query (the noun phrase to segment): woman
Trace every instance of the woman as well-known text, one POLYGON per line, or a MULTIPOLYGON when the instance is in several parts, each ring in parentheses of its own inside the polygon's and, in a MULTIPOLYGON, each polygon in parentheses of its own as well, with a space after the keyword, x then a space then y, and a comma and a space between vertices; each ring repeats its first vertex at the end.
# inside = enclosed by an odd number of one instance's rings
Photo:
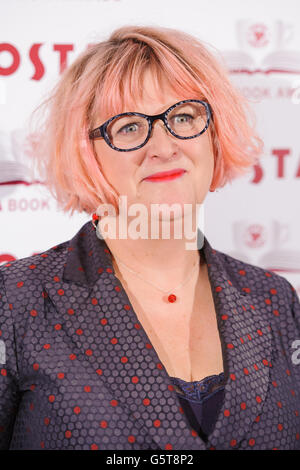
POLYGON ((1 337, 7 354, 1 377, 1 447, 13 449, 175 449, 299 449, 300 369, 292 358, 292 343, 299 338, 300 305, 296 293, 284 278, 214 250, 198 229, 196 249, 188 249, 189 232, 176 237, 174 232, 188 220, 195 227, 196 211, 208 193, 243 173, 256 162, 262 146, 248 122, 244 100, 231 85, 222 67, 204 45, 191 36, 169 29, 136 26, 117 29, 108 40, 91 47, 81 55, 62 77, 50 101, 48 118, 36 146, 36 154, 49 186, 65 210, 85 211, 93 216, 72 239, 37 255, 4 265, 0 270, 1 337), (161 226, 169 220, 170 236, 138 237, 139 229, 114 237, 112 227, 134 222, 136 204, 141 210, 140 225, 161 226), (128 211, 120 211, 120 197, 126 197, 128 211), (155 204, 166 204, 160 212, 151 212, 155 204), (174 210, 170 215, 166 208, 174 205, 174 210), (106 225, 112 230, 104 236, 106 225))

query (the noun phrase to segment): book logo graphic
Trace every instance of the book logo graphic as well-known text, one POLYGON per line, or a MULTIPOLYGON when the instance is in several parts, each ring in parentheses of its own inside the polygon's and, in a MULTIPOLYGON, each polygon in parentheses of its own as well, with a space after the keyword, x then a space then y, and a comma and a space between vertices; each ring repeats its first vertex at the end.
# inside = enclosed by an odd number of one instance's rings
POLYGON ((234 249, 228 254, 245 262, 256 265, 272 272, 296 274, 300 273, 300 250, 288 249, 287 245, 291 237, 291 227, 277 220, 271 220, 269 224, 265 223, 249 223, 242 220, 234 222, 232 226, 233 235, 234 249))
POLYGON ((29 150, 26 145, 26 135, 24 130, 20 129, 15 129, 9 133, 7 132, 0 132, 0 179, 1 197, 7 196, 12 193, 13 193, 17 186, 21 184, 28 186, 34 184, 42 184, 36 177, 34 173, 36 173, 30 165, 30 161, 28 158, 28 152, 29 150))
POLYGON ((224 51, 223 56, 228 67, 231 73, 246 73, 250 74, 259 73, 267 74, 274 73, 287 73, 300 74, 300 51, 291 49, 290 44, 294 36, 294 25, 283 21, 267 22, 259 22, 248 19, 242 19, 237 21, 236 26, 236 34, 238 49, 224 51))
POLYGON ((250 25, 250 26, 246 32, 246 37, 248 41, 249 44, 254 47, 262 47, 266 46, 269 42, 269 34, 268 29, 266 25, 257 23, 257 24, 250 25))

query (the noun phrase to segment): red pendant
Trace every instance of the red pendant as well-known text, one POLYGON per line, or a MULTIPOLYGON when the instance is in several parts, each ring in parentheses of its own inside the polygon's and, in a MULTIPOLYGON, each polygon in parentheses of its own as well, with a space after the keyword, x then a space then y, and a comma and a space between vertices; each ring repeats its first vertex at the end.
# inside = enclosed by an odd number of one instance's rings
POLYGON ((176 295, 172 294, 171 293, 168 297, 168 301, 171 303, 175 302, 177 298, 176 295))

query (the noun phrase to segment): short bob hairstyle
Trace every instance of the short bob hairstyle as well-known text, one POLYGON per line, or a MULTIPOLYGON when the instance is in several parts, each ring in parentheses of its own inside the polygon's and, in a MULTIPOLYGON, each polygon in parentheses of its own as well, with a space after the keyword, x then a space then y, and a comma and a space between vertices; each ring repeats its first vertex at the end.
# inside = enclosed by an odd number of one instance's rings
POLYGON ((115 30, 107 40, 88 47, 63 74, 50 96, 37 110, 42 110, 42 123, 32 136, 33 156, 40 174, 54 197, 65 212, 71 210, 72 215, 75 210, 92 214, 101 203, 111 203, 117 209, 119 196, 103 175, 100 161, 95 152, 93 143, 88 136, 89 131, 101 124, 96 120, 100 110, 106 119, 124 111, 135 111, 134 105, 143 94, 143 77, 146 70, 150 70, 158 84, 164 79, 172 91, 188 99, 202 99, 210 104, 213 114, 213 123, 208 127, 212 140, 215 164, 211 190, 224 186, 227 182, 244 173, 257 162, 262 150, 262 141, 256 134, 252 123, 253 114, 246 100, 231 83, 228 74, 221 60, 217 60, 204 44, 191 35, 169 28, 141 26, 126 26, 115 30))

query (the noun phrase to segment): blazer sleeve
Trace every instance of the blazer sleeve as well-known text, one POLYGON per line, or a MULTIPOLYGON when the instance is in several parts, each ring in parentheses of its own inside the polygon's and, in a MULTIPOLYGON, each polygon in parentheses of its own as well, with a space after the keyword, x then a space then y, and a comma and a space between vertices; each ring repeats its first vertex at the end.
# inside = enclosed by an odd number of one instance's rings
POLYGON ((12 436, 14 423, 18 407, 19 398, 18 387, 18 373, 15 334, 15 328, 12 317, 12 306, 9 302, 6 296, 3 274, 0 271, 0 449, 9 449, 10 441, 12 436))
POLYGON ((290 288, 292 292, 292 314, 298 326, 298 330, 300 331, 300 302, 299 297, 296 290, 291 283, 288 282, 290 288))

